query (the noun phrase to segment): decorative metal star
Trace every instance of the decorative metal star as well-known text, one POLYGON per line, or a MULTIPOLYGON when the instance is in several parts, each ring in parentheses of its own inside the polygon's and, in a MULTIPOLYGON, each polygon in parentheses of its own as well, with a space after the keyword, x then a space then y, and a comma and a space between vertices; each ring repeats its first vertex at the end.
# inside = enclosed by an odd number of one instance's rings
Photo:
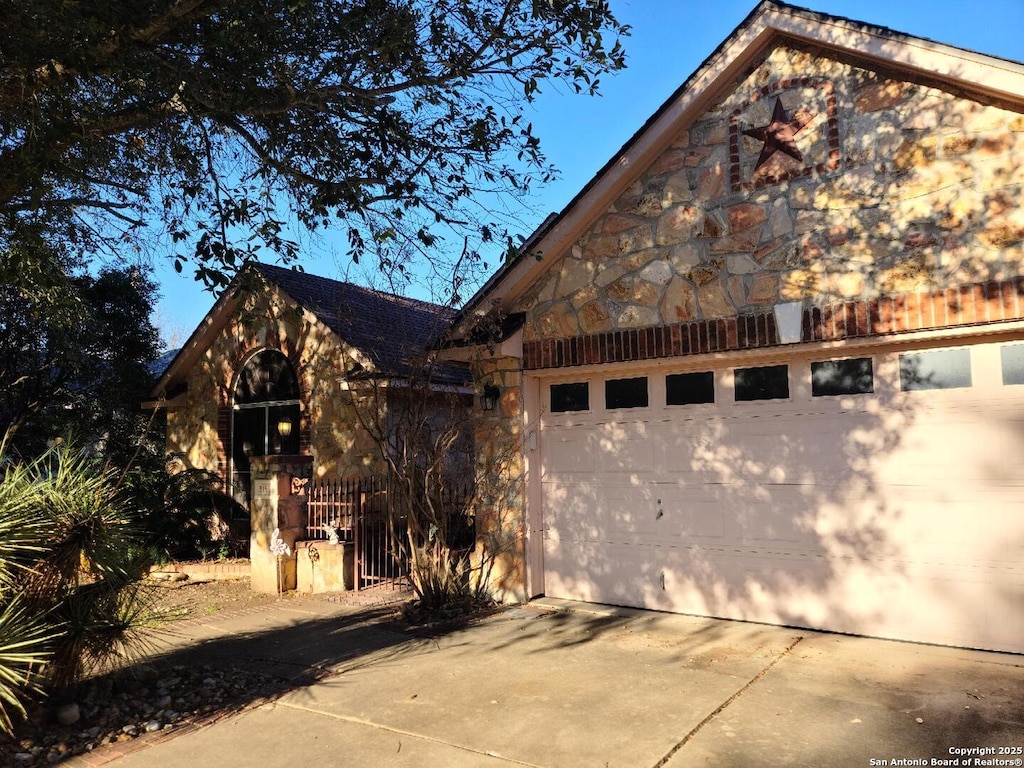
POLYGON ((763 147, 755 167, 755 172, 778 152, 782 152, 800 162, 805 159, 795 143, 795 137, 812 119, 814 115, 800 108, 791 119, 782 104, 777 98, 769 125, 743 130, 743 134, 764 142, 763 147))

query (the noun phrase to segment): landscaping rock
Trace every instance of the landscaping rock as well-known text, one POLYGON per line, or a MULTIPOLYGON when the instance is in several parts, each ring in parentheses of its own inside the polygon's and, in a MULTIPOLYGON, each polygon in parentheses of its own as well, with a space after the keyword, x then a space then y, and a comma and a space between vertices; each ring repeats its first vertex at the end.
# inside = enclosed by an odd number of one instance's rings
POLYGON ((55 714, 57 721, 62 725, 67 726, 78 722, 81 716, 80 708, 77 702, 71 702, 57 707, 55 714))
POLYGON ((149 733, 171 729, 213 713, 237 709, 272 690, 277 679, 248 669, 180 666, 164 670, 163 675, 151 689, 153 693, 145 697, 139 695, 142 691, 129 692, 112 685, 108 681, 88 683, 79 693, 80 706, 78 724, 63 724, 47 720, 45 712, 31 722, 19 724, 18 740, 7 744, 0 743, 0 765, 17 765, 34 766, 57 763, 71 756, 88 752, 105 745, 127 742, 149 733))

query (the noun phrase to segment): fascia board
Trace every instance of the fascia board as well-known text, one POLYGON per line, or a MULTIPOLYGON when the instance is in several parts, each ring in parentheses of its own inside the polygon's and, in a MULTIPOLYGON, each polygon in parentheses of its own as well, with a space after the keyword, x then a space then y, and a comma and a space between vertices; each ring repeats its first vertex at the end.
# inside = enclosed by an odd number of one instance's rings
POLYGON ((1024 98, 1024 64, 983 54, 904 34, 866 27, 846 20, 831 18, 820 19, 809 12, 794 10, 789 11, 773 10, 766 11, 765 22, 775 33, 802 40, 833 50, 875 62, 889 68, 946 82, 953 86, 1002 101, 1021 102, 1024 98))
POLYGON ((158 400, 173 381, 184 376, 211 342, 215 334, 221 330, 238 305, 230 287, 221 296, 192 333, 181 349, 151 389, 151 397, 158 400))

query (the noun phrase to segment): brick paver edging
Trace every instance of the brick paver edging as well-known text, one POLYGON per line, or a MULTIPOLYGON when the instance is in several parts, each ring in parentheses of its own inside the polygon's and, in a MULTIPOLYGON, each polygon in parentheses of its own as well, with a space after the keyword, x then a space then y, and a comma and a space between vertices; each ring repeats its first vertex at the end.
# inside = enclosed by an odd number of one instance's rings
POLYGON ((149 569, 151 574, 160 573, 182 573, 193 579, 214 580, 225 579, 238 579, 250 577, 250 561, 213 562, 187 563, 171 563, 160 566, 153 566, 149 569))

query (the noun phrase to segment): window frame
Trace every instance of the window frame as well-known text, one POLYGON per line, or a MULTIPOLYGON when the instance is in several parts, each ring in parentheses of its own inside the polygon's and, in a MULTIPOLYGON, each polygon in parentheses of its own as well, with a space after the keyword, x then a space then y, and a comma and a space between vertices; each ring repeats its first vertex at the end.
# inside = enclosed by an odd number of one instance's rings
POLYGON ((718 403, 717 379, 718 373, 714 368, 710 370, 684 371, 666 374, 664 378, 664 406, 670 408, 682 408, 691 407, 712 406, 718 403), (669 403, 669 379, 673 377, 694 377, 696 376, 705 376, 710 377, 710 382, 711 400, 669 403))
POLYGON ((975 387, 973 371, 973 355, 971 346, 957 346, 920 349, 897 353, 897 371, 899 375, 899 389, 900 393, 917 392, 928 392, 971 389, 975 387), (930 355, 950 354, 952 353, 965 353, 967 363, 966 368, 967 380, 966 384, 960 384, 933 386, 915 386, 909 387, 905 386, 906 380, 904 376, 904 359, 914 357, 924 358, 930 355))
POLYGON ((793 390, 790 374, 791 368, 791 363, 778 363, 772 364, 736 367, 731 368, 732 376, 733 404, 751 403, 771 401, 778 402, 788 402, 792 400, 793 390), (737 374, 743 371, 781 369, 785 369, 785 377, 786 395, 779 397, 739 397, 739 390, 737 384, 737 374))
POLYGON ((1000 364, 1001 386, 1020 386, 1024 385, 1024 376, 1023 374, 1020 381, 1007 381, 1007 372, 1005 351, 1012 348, 1018 349, 1024 354, 1024 341, 1010 342, 999 344, 1000 355, 999 362, 1000 364))
POLYGON ((604 402, 605 410, 632 410, 646 408, 650 408, 651 398, 651 386, 650 377, 645 374, 640 375, 610 378, 603 379, 605 400, 604 402), (635 382, 641 380, 644 382, 644 402, 641 404, 629 405, 611 405, 609 402, 609 385, 616 383, 635 382))
POLYGON ((578 380, 559 382, 552 382, 548 384, 547 410, 551 414, 562 414, 589 413, 592 409, 590 386, 591 383, 589 379, 578 380), (556 387, 566 387, 568 386, 582 386, 586 388, 586 408, 582 409, 556 409, 554 406, 554 395, 556 387))
POLYGON ((875 394, 875 360, 873 356, 868 355, 856 357, 830 358, 810 362, 809 367, 811 391, 811 400, 826 397, 843 397, 875 394), (839 364, 858 361, 867 361, 869 365, 870 390, 864 391, 855 391, 823 393, 819 394, 815 392, 815 383, 814 374, 816 365, 833 364, 839 364))

